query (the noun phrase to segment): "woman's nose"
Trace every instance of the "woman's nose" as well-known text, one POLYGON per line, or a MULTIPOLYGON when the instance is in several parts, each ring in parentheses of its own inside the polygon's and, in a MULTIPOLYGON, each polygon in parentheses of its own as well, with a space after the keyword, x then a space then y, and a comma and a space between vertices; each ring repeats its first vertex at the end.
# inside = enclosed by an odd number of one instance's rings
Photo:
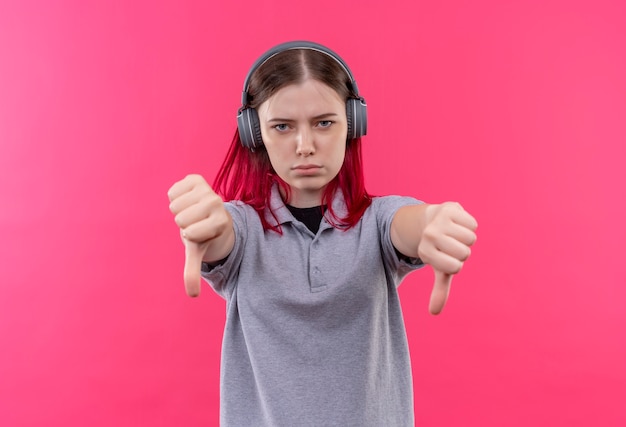
POLYGON ((298 133, 298 137, 296 151, 297 155, 307 156, 311 155, 315 153, 315 147, 312 133, 308 130, 303 130, 298 133))

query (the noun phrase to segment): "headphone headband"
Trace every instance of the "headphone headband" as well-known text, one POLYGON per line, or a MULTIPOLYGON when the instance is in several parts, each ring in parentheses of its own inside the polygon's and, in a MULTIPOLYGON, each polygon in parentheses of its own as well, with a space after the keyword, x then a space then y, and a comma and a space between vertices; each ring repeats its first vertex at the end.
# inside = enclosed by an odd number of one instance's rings
POLYGON ((325 46, 309 41, 291 41, 277 45, 269 50, 256 60, 248 72, 244 81, 241 104, 245 108, 248 104, 250 79, 254 72, 272 58, 278 54, 288 50, 305 49, 313 50, 325 54, 333 59, 341 66, 348 76, 350 80, 351 88, 355 96, 359 97, 358 87, 351 71, 346 63, 342 60, 340 56, 325 46))

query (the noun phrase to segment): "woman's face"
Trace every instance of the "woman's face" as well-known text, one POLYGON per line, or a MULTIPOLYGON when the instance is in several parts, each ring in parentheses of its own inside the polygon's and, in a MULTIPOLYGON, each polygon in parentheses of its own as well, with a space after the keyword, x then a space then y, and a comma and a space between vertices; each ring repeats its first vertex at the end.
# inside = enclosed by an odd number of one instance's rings
POLYGON ((268 153, 271 164, 276 172, 291 188, 291 198, 288 203, 296 207, 311 207, 320 205, 323 192, 328 183, 337 175, 344 161, 347 135, 347 123, 345 101, 330 87, 316 80, 308 79, 302 83, 284 86, 257 108, 263 141, 268 153))

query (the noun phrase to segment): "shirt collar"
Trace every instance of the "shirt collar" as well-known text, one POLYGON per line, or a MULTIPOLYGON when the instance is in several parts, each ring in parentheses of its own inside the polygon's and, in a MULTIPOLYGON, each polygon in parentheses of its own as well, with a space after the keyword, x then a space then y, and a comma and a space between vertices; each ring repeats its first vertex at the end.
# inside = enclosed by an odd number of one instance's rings
MULTIPOLYGON (((265 209, 265 217, 268 223, 273 226, 280 225, 285 223, 294 221, 295 219, 284 203, 277 184, 276 183, 271 187, 270 202, 270 208, 274 212, 276 219, 272 216, 270 209, 265 209)), ((336 191, 331 203, 332 209, 338 218, 345 218, 348 213, 344 197, 342 191, 336 191)), ((326 210, 320 228, 328 228, 324 225, 332 223, 332 219, 330 216, 329 210, 326 210)))

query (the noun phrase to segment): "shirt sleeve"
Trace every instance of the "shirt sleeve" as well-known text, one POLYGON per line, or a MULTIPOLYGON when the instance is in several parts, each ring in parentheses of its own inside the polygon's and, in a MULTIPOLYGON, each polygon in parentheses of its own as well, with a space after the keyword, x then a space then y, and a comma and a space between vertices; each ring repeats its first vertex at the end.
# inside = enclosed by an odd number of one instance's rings
POLYGON ((376 212, 381 242, 381 248, 386 269, 393 275, 397 286, 405 276, 411 272, 416 270, 426 265, 418 258, 414 258, 405 256, 397 251, 392 242, 391 237, 391 224, 396 212, 402 207, 424 203, 412 197, 398 196, 386 196, 373 199, 376 204, 376 212))
POLYGON ((246 217, 244 208, 234 202, 228 202, 224 204, 232 218, 235 236, 235 240, 233 248, 230 254, 219 265, 212 266, 206 263, 202 263, 201 277, 211 286, 216 293, 228 301, 237 279, 240 264, 243 257, 243 253, 247 236, 246 217))

